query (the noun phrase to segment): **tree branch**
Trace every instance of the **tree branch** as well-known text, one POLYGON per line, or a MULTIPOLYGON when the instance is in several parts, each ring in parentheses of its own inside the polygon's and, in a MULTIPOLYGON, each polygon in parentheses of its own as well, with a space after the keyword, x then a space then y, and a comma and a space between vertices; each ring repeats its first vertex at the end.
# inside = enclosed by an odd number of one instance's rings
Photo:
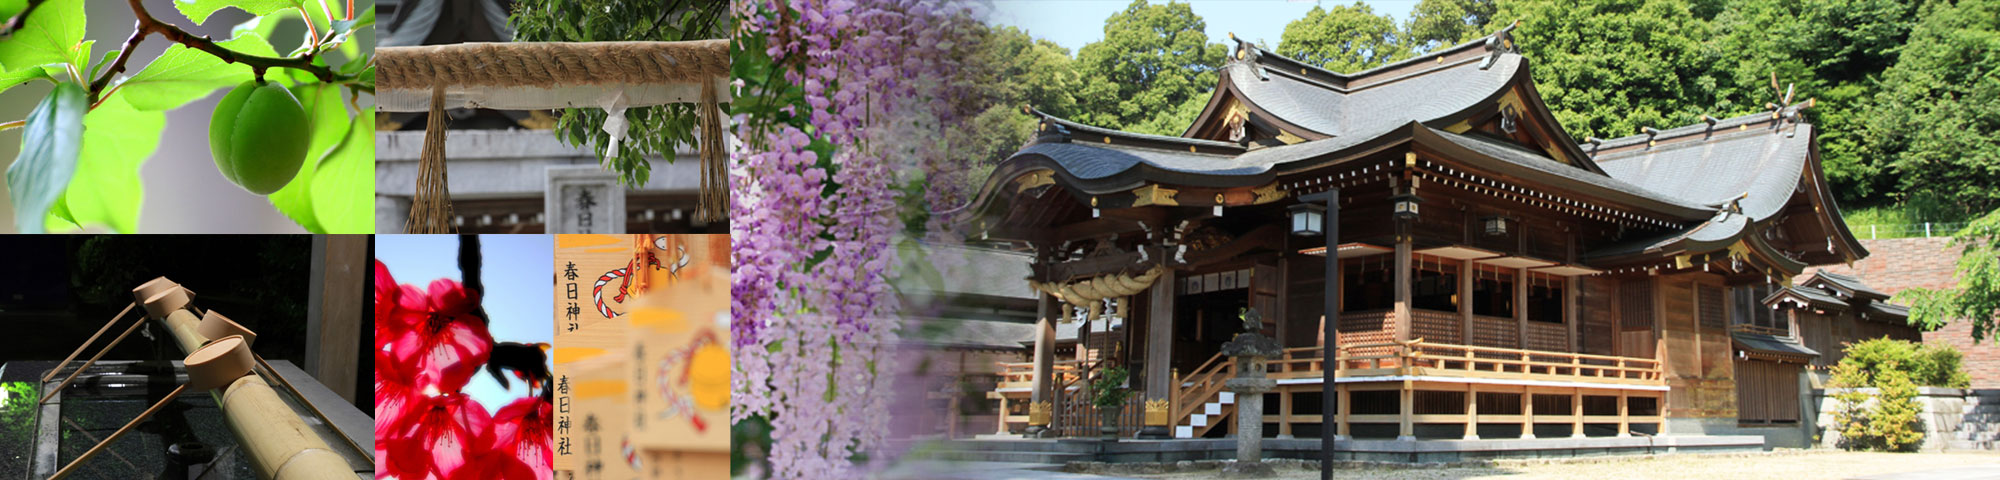
MULTIPOLYGON (((211 54, 228 63, 241 63, 251 67, 257 78, 261 79, 265 71, 271 68, 289 68, 307 71, 323 82, 332 83, 353 78, 337 74, 330 68, 312 64, 313 54, 289 58, 273 58, 240 53, 221 46, 205 36, 198 36, 152 17, 139 0, 127 0, 137 19, 133 35, 125 43, 123 49, 110 67, 103 72, 90 86, 90 99, 93 104, 99 100, 100 93, 115 75, 125 71, 127 62, 138 45, 147 35, 158 34, 170 41, 211 54)), ((311 28, 309 16, 307 18, 308 28, 311 28)))
POLYGON ((11 35, 25 24, 26 20, 32 11, 44 1, 42 0, 28 0, 24 9, 13 17, 7 19, 5 23, 0 25, 0 39, 11 35))

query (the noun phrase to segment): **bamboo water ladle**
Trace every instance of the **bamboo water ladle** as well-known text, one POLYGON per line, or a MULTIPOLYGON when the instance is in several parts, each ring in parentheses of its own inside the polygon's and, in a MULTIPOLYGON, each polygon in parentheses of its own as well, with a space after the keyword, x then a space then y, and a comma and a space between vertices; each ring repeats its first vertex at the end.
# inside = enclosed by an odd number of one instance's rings
MULTIPOLYGON (((155 318, 165 318, 169 313, 187 306, 193 293, 169 281, 159 285, 165 278, 161 277, 134 290, 135 298, 140 299, 149 315, 155 318)), ((57 393, 61 391, 91 365, 145 323, 143 317, 102 348, 55 387, 47 391, 38 404, 45 403, 57 393)), ((55 370, 51 370, 51 377, 55 370)))
MULTIPOLYGON (((134 301, 128 304, 123 310, 106 322, 104 326, 66 358, 42 377, 40 382, 45 383, 95 341, 120 319, 141 303, 145 299, 177 285, 162 275, 133 289, 134 301)), ((188 296, 193 297, 191 291, 188 296)))
POLYGON ((188 383, 181 385, 129 422, 55 473, 49 480, 59 479, 75 471, 83 462, 101 451, 141 422, 191 388, 198 391, 206 391, 226 387, 239 378, 249 374, 255 361, 246 341, 241 336, 231 336, 214 341, 188 355, 183 361, 189 377, 188 383))

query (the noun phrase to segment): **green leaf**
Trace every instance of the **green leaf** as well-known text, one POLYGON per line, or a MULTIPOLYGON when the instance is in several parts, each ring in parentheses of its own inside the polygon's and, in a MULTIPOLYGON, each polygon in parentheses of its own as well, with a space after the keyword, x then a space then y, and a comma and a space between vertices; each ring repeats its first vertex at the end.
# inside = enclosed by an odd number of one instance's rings
POLYGON ((103 102, 83 118, 83 145, 74 176, 60 203, 68 209, 68 222, 59 215, 49 215, 44 224, 51 229, 67 229, 83 226, 101 225, 123 234, 136 231, 143 194, 140 170, 142 164, 158 147, 165 124, 165 112, 137 110, 127 102, 114 98, 103 102))
POLYGON ((323 223, 316 217, 314 208, 313 181, 317 167, 328 153, 336 149, 345 137, 350 124, 347 110, 342 102, 337 85, 319 84, 308 84, 294 90, 308 114, 308 127, 311 132, 306 158, 299 172, 286 186, 267 197, 276 209, 310 232, 327 233, 323 223))
POLYGON ((106 52, 100 61, 90 66, 87 77, 93 79, 97 78, 98 74, 102 68, 106 67, 113 62, 121 50, 112 50, 106 52))
POLYGON ((202 23, 215 12, 226 7, 235 7, 254 15, 261 16, 285 9, 297 8, 302 4, 297 0, 177 0, 175 4, 176 8, 198 25, 202 23))
POLYGON ((74 83, 62 82, 26 117, 22 136, 23 142, 19 155, 6 173, 18 233, 44 233, 42 219, 65 189, 76 169, 88 105, 87 94, 82 86, 74 83))
POLYGON ((374 114, 372 110, 356 116, 347 131, 346 137, 337 148, 322 160, 312 180, 311 191, 314 214, 328 234, 365 234, 374 232, 373 204, 375 157, 373 134, 374 114))
POLYGON ((0 92, 1 92, 37 79, 49 79, 50 77, 45 69, 37 67, 31 67, 5 73, 0 75, 0 92))
POLYGON ((37 7, 29 16, 24 26, 10 36, 0 40, 0 66, 15 66, 10 68, 17 69, 23 66, 57 63, 71 63, 76 59, 74 54, 84 35, 85 29, 85 13, 82 0, 49 0, 37 7))
POLYGON ((26 0, 0 0, 0 19, 11 18, 26 8, 27 3, 26 0))
MULTIPOLYGON (((142 111, 169 110, 206 96, 218 89, 236 86, 252 79, 251 68, 240 63, 228 63, 209 53, 179 45, 167 49, 158 57, 122 84, 119 91, 134 107, 142 111)), ((237 37, 217 44, 233 51, 264 56, 272 56, 271 46, 263 37, 254 33, 243 33, 237 37)))

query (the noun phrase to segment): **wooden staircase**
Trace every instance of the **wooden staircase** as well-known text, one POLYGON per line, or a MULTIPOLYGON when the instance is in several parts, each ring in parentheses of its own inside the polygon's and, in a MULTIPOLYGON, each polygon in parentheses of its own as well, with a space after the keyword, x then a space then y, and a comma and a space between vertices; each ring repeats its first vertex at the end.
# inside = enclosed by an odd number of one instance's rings
POLYGON ((1236 375, 1235 363, 1218 353, 1196 368, 1192 375, 1174 379, 1178 387, 1173 395, 1172 412, 1174 438, 1201 438, 1235 412, 1236 395, 1232 392, 1224 391, 1226 380, 1236 375))

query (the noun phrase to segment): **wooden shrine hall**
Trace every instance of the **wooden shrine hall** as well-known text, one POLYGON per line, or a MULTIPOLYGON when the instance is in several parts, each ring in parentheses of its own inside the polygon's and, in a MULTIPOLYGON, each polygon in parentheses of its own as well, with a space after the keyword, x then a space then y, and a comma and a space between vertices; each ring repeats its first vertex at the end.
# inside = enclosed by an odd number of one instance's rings
POLYGON ((1134 396, 1119 413, 1122 437, 1216 439, 1233 433, 1236 398, 1223 385, 1237 366, 1219 353, 1253 308, 1285 353, 1267 363, 1277 389, 1264 395, 1266 432, 1282 439, 1333 434, 1342 439, 1436 439, 1618 437, 1675 434, 1743 435, 1745 425, 1783 423, 1759 406, 1757 419, 1739 419, 1740 405, 1797 402, 1799 368, 1846 339, 1908 327, 1874 323, 1879 328, 1813 331, 1828 322, 1798 322, 1791 279, 1810 266, 1850 262, 1868 255, 1844 225, 1824 180, 1805 101, 1735 118, 1702 117, 1701 123, 1606 140, 1572 138, 1550 114, 1509 34, 1511 27, 1488 37, 1361 73, 1329 72, 1237 40, 1206 108, 1178 138, 1091 127, 1040 113, 1036 138, 998 165, 969 206, 953 213, 973 244, 1030 253, 1040 315, 1030 356, 1001 366, 999 432, 1043 437, 1094 436, 1100 419, 1086 386, 1105 367, 1127 367, 1134 396), (1336 362, 1323 364, 1322 320, 1336 321, 1336 362), (1321 388, 1329 367, 1337 387, 1336 411, 1322 411, 1321 388), (1341 275, 1338 313, 1324 310, 1328 274, 1341 275), (1306 197, 1336 190, 1337 217, 1306 197), (1327 249, 1325 218, 1337 218, 1338 248, 1327 249), (1835 345, 1805 349, 1802 337, 1835 345))

